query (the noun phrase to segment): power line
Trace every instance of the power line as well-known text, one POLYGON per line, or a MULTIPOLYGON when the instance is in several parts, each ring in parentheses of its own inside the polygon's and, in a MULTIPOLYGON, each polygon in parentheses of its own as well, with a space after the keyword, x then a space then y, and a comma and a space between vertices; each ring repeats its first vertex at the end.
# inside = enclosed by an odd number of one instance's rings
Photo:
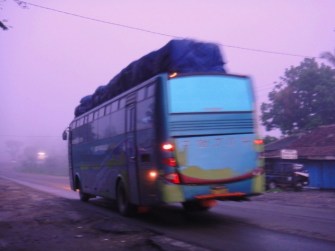
POLYGON ((135 27, 130 26, 117 23, 89 17, 77 14, 51 8, 39 5, 26 2, 26 4, 43 9, 60 13, 88 20, 102 23, 111 25, 118 26, 124 28, 140 31, 157 35, 165 36, 169 37, 178 38, 182 39, 184 37, 179 37, 174 35, 162 33, 161 32, 151 31, 146 29, 135 27))
MULTIPOLYGON (((77 14, 48 7, 28 2, 24 2, 25 4, 50 11, 56 12, 67 15, 96 22, 117 26, 123 28, 139 31, 162 36, 180 39, 185 39, 185 37, 182 37, 170 34, 160 32, 152 31, 147 29, 136 27, 131 26, 118 23, 89 17, 77 14)), ((250 48, 239 46, 217 43, 217 44, 221 46, 230 48, 235 49, 250 51, 262 53, 279 55, 306 58, 315 58, 322 59, 319 57, 315 57, 296 54, 276 51, 272 51, 259 49, 250 48)))

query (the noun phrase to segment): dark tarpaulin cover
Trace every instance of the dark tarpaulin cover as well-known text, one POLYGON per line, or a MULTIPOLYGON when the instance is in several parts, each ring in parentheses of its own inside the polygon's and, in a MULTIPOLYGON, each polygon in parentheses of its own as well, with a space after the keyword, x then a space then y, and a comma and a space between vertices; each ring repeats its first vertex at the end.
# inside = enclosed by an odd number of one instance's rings
POLYGON ((195 40, 184 39, 182 40, 172 40, 159 50, 154 51, 131 63, 110 81, 107 85, 99 86, 93 94, 84 97, 80 100, 80 104, 75 108, 75 116, 78 116, 95 107, 125 91, 147 80, 160 73, 171 73, 175 72, 180 73, 199 73, 214 72, 225 73, 223 59, 219 47, 213 43, 207 43, 195 41, 195 40))

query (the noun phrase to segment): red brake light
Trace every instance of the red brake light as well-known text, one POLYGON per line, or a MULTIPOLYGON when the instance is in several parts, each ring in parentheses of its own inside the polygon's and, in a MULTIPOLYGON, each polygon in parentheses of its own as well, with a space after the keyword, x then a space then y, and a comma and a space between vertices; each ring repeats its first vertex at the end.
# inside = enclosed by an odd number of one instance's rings
POLYGON ((254 142, 255 145, 262 145, 264 143, 262 139, 255 139, 254 142))
POLYGON ((164 164, 165 164, 171 167, 176 167, 177 166, 176 159, 174 158, 164 158, 164 164))
POLYGON ((165 176, 166 180, 167 180, 172 183, 175 184, 180 184, 180 180, 178 174, 176 173, 170 173, 172 174, 168 174, 165 176))
POLYGON ((170 152, 174 151, 174 145, 170 143, 166 143, 162 145, 162 149, 165 151, 170 151, 170 152))

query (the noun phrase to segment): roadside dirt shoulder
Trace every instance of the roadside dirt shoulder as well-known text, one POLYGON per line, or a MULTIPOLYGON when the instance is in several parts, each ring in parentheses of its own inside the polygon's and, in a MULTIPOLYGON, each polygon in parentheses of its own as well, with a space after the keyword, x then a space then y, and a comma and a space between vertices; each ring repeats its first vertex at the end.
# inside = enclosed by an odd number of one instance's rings
POLYGON ((21 250, 19 251, 60 250, 128 250, 166 250, 153 240, 158 240, 160 236, 148 230, 127 224, 121 217, 107 217, 94 211, 79 201, 64 199, 26 187, 5 179, 0 178, 0 196, 1 200, 0 207, 0 250, 6 251, 21 250))

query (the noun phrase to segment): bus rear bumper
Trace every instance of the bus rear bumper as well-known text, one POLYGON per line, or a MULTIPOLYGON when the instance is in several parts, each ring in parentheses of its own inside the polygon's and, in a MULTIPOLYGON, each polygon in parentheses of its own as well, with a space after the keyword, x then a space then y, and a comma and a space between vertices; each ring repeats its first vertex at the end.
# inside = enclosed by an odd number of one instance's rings
POLYGON ((213 194, 199 195, 195 196, 195 199, 200 200, 207 200, 211 199, 222 200, 246 200, 246 194, 241 192, 229 192, 231 193, 213 194))

